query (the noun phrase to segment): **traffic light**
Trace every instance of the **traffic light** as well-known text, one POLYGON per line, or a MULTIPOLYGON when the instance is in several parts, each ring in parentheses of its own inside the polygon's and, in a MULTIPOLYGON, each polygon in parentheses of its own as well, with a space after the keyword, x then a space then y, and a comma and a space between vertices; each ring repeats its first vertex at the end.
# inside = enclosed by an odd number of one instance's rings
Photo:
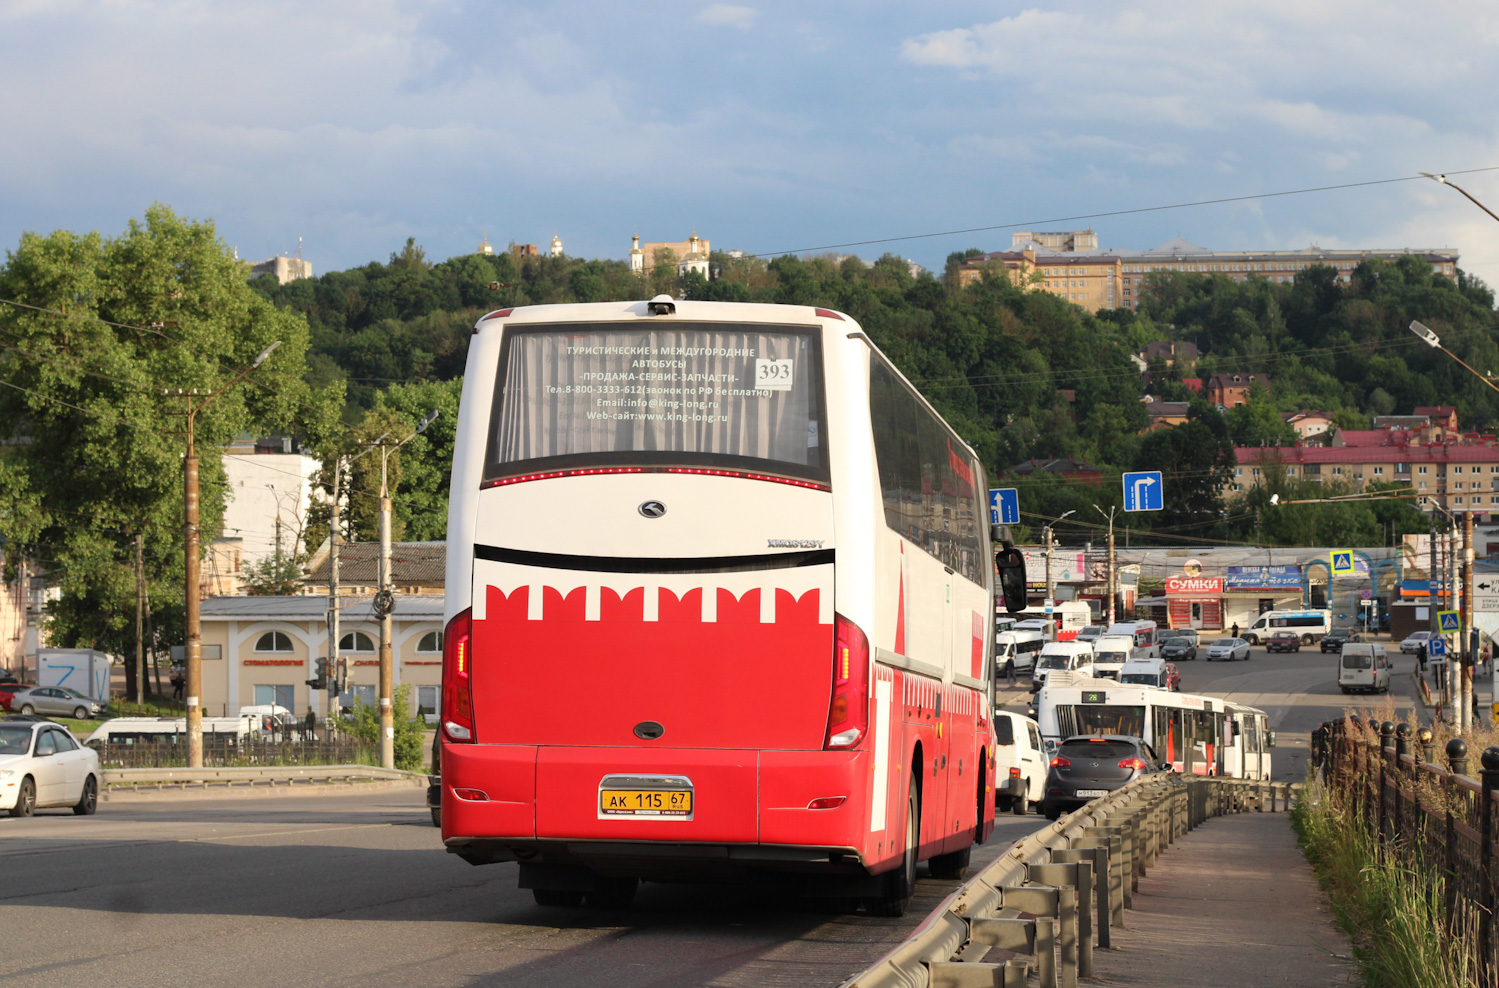
POLYGON ((326 689, 327 677, 327 659, 320 657, 316 659, 316 669, 315 678, 307 681, 308 686, 315 690, 321 690, 326 689))

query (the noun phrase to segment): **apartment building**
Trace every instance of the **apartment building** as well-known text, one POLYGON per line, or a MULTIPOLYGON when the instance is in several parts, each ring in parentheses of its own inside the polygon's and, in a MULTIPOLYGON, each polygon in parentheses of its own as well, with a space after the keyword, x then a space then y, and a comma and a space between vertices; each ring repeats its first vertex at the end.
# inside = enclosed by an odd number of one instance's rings
POLYGON ((1265 374, 1225 373, 1211 375, 1206 384, 1206 398, 1211 403, 1225 409, 1246 403, 1252 386, 1257 383, 1268 392, 1270 385, 1269 379, 1265 374))
POLYGON ((1348 282, 1356 265, 1374 257, 1390 261, 1412 255, 1422 258, 1443 276, 1455 279, 1459 254, 1452 248, 1369 249, 1329 250, 1314 244, 1297 251, 1215 251, 1178 238, 1144 252, 1097 248, 1098 238, 1093 231, 1058 233, 1027 231, 1013 235, 1011 250, 973 256, 958 272, 959 285, 967 286, 997 266, 1007 269, 1013 282, 1060 296, 1095 312, 1107 308, 1136 308, 1146 277, 1157 272, 1178 272, 1222 276, 1241 282, 1254 277, 1287 284, 1314 265, 1332 266, 1341 282, 1348 282), (1032 282, 1031 275, 1038 271, 1043 276, 1032 282))
POLYGON ((1273 471, 1283 470, 1287 477, 1316 483, 1345 482, 1357 491, 1380 482, 1409 484, 1413 492, 1450 511, 1499 515, 1499 439, 1492 435, 1471 434, 1428 442, 1421 432, 1408 430, 1340 430, 1332 446, 1298 444, 1284 447, 1237 447, 1232 479, 1222 493, 1228 498, 1260 484, 1273 471))

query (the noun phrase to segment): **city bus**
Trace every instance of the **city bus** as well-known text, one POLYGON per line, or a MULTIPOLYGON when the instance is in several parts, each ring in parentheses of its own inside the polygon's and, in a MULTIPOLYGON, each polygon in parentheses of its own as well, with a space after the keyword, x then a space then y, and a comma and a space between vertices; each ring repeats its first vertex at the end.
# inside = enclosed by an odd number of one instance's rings
POLYGON ((920 859, 937 875, 960 876, 993 827, 992 695, 996 583, 1010 611, 1024 608, 1024 558, 1008 544, 995 555, 987 522, 987 481, 979 459, 846 314, 813 307, 679 301, 661 295, 651 301, 503 308, 479 319, 470 344, 455 442, 449 515, 441 734, 441 828, 446 849, 473 864, 519 861, 519 881, 543 906, 628 905, 640 880, 793 879, 809 894, 835 896, 888 916, 905 912, 920 859))
POLYGON ((1121 685, 1116 681, 1055 673, 1036 698, 1036 717, 1049 753, 1066 738, 1084 734, 1118 734, 1143 738, 1177 773, 1270 780, 1273 740, 1264 711, 1220 698, 1177 692, 1150 686, 1121 685))

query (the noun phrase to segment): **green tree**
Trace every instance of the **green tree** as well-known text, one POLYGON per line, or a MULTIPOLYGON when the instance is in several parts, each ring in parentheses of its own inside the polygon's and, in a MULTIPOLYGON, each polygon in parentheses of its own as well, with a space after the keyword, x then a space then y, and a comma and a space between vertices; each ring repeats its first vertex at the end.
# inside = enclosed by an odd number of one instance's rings
POLYGON ((343 395, 336 386, 315 392, 303 382, 309 328, 300 314, 275 309, 246 284, 242 268, 208 222, 190 221, 157 204, 119 236, 25 233, 0 270, 0 298, 26 304, 0 306, 0 381, 0 426, 5 444, 0 464, 0 508, 7 515, 8 559, 30 556, 60 589, 60 598, 48 605, 49 636, 60 645, 95 647, 117 655, 134 652, 134 537, 142 536, 157 640, 181 641, 184 410, 189 399, 200 405, 276 339, 282 344, 251 378, 225 390, 195 417, 201 476, 200 522, 205 549, 220 529, 225 499, 219 450, 239 432, 294 430, 316 438, 330 428, 343 395))

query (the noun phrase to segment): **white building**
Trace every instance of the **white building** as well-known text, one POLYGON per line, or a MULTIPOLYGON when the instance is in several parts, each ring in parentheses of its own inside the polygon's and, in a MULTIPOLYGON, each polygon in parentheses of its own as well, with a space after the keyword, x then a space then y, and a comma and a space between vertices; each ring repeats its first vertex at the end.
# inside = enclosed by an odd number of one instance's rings
POLYGON ((240 540, 239 559, 242 570, 280 552, 290 557, 297 553, 308 515, 312 493, 312 479, 320 467, 320 461, 303 453, 291 452, 289 440, 276 447, 237 444, 226 451, 223 461, 228 486, 222 540, 240 540))

